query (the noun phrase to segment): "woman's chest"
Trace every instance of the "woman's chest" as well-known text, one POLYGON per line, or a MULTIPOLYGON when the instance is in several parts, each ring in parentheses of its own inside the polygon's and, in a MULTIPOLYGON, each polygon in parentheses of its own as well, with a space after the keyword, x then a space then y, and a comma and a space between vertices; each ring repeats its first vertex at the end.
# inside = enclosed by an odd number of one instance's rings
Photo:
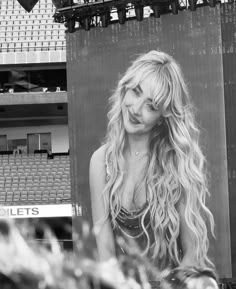
POLYGON ((134 175, 130 174, 125 177, 121 192, 121 205, 128 211, 136 210, 141 208, 145 205, 147 201, 146 184, 146 180, 140 176, 138 175, 134 175))

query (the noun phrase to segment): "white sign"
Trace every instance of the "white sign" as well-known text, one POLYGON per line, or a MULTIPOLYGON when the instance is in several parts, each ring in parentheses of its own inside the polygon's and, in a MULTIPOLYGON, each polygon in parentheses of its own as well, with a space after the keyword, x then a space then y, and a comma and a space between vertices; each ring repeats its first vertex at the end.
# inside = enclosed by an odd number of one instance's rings
POLYGON ((16 206, 0 206, 0 218, 31 218, 50 217, 71 217, 72 215, 72 205, 70 204, 57 204, 55 205, 38 205, 16 206))

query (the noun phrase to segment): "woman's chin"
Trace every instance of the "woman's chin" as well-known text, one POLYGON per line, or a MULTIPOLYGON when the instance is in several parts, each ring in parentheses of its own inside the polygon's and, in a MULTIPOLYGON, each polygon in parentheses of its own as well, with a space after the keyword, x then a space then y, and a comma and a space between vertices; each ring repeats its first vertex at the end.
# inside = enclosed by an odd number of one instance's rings
POLYGON ((143 129, 141 124, 135 124, 135 125, 130 123, 126 123, 124 127, 125 127, 125 131, 129 134, 141 134, 143 133, 143 129))

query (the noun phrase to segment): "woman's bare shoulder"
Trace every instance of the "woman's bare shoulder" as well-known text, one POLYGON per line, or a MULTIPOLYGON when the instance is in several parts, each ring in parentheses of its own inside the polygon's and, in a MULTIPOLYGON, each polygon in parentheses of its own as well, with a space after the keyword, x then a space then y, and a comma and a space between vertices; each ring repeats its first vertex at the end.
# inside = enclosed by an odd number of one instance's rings
POLYGON ((102 146, 96 150, 93 154, 90 161, 89 175, 89 179, 91 195, 100 195, 103 191, 105 184, 106 173, 105 168, 105 159, 106 147, 102 146))
POLYGON ((106 145, 103 145, 100 147, 93 153, 90 161, 90 165, 94 164, 99 165, 100 165, 104 166, 105 162, 106 147, 107 149, 106 145))
POLYGON ((90 169, 94 170, 93 169, 93 168, 97 170, 95 171, 99 171, 104 172, 105 170, 105 161, 106 149, 106 145, 102 145, 93 153, 91 158, 90 161, 90 169))

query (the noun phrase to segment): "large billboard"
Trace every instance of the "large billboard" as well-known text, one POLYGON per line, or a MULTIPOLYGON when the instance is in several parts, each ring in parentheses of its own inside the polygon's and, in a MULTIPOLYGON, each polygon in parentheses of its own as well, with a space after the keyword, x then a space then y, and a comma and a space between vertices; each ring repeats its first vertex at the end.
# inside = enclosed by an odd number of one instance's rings
MULTIPOLYGON (((206 7, 198 8, 196 12, 183 11, 176 15, 162 15, 160 19, 152 17, 146 18, 141 22, 135 20, 127 21, 123 26, 116 23, 110 25, 106 28, 98 27, 88 31, 78 30, 74 33, 67 35, 67 61, 69 125, 70 145, 72 176, 72 188, 76 204, 82 205, 82 213, 85 220, 91 223, 91 215, 90 196, 88 179, 89 163, 92 154, 100 145, 106 130, 108 106, 108 99, 116 85, 120 75, 125 72, 130 63, 139 54, 154 49, 162 50, 172 55, 181 65, 190 90, 191 95, 196 106, 196 116, 201 128, 201 144, 208 161, 208 166, 210 173, 210 186, 211 198, 206 201, 213 212, 216 224, 216 240, 212 239, 210 243, 210 254, 217 267, 220 277, 231 277, 231 259, 228 186, 226 144, 224 93, 221 30, 221 15, 220 6, 215 8, 206 7)), ((73 222, 76 231, 80 218, 75 216, 73 222)))

